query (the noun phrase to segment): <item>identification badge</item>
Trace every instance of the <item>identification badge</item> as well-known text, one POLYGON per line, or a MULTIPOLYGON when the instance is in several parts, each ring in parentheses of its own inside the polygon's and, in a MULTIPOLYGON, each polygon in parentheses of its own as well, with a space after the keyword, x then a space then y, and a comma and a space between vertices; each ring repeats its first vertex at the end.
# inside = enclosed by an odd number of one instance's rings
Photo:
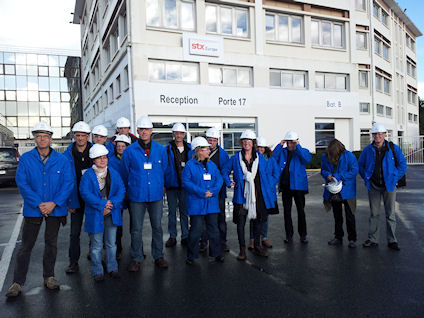
POLYGON ((185 162, 181 162, 181 167, 185 167, 185 162))
POLYGON ((152 164, 150 163, 144 163, 144 169, 147 170, 151 170, 152 168, 152 164))
POLYGON ((83 176, 88 169, 83 169, 82 171, 81 169, 81 173, 83 176))
POLYGON ((203 180, 208 181, 212 180, 211 179, 211 175, 207 173, 203 174, 203 180))

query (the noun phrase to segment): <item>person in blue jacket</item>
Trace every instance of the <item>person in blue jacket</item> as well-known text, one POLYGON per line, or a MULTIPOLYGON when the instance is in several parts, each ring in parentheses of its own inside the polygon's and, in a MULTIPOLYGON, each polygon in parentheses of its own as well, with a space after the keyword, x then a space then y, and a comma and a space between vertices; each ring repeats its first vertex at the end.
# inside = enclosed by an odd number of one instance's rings
POLYGON ((142 233, 144 217, 147 208, 150 217, 150 221, 152 228, 152 255, 155 261, 156 266, 163 269, 168 267, 168 262, 164 259, 163 250, 163 233, 161 224, 163 211, 164 177, 168 164, 167 160, 166 149, 158 143, 152 140, 153 125, 149 117, 143 116, 137 120, 137 131, 140 137, 137 143, 132 144, 124 151, 122 159, 124 175, 124 182, 126 185, 128 198, 130 202, 131 232, 131 262, 128 267, 129 272, 139 272, 144 256, 143 256, 142 233))
POLYGON ((110 157, 114 154, 114 150, 117 136, 121 135, 125 135, 126 137, 130 138, 131 142, 131 144, 137 142, 138 138, 130 132, 130 128, 131 126, 130 122, 127 118, 123 117, 122 117, 117 120, 116 125, 116 135, 112 136, 107 143, 106 146, 109 152, 108 156, 110 157))
POLYGON ((168 158, 168 166, 165 175, 165 184, 168 207, 168 231, 170 236, 165 245, 167 247, 174 247, 177 242, 177 206, 178 208, 180 217, 181 237, 181 245, 187 245, 188 241, 188 219, 185 202, 185 191, 182 186, 181 181, 181 174, 185 166, 189 159, 188 155, 192 147, 184 140, 186 132, 185 126, 181 123, 176 123, 173 125, 172 132, 173 138, 166 147, 166 150, 168 158))
POLYGON ((242 150, 233 155, 223 168, 221 172, 225 183, 227 187, 234 186, 233 205, 234 205, 233 216, 233 220, 237 225, 237 231, 240 248, 239 254, 237 260, 245 260, 246 256, 245 229, 246 219, 253 220, 254 240, 254 247, 253 252, 259 256, 267 257, 268 253, 261 247, 260 240, 260 235, 262 223, 267 220, 268 215, 267 210, 275 208, 275 193, 271 185, 275 185, 277 181, 273 180, 274 175, 268 173, 267 163, 264 157, 260 153, 256 151, 256 133, 250 130, 246 130, 240 135, 242 150), (229 175, 233 171, 233 181, 230 180, 229 175))
POLYGON ((112 278, 119 278, 118 266, 116 258, 116 236, 117 226, 122 226, 122 220, 121 209, 125 194, 125 187, 119 173, 112 168, 108 167, 108 151, 104 145, 96 144, 90 148, 90 157, 93 161, 93 166, 86 171, 81 180, 80 189, 81 196, 85 202, 85 217, 84 230, 89 233, 90 241, 90 250, 92 269, 92 273, 94 280, 98 282, 104 280, 104 272, 102 262, 102 251, 104 242, 106 254, 106 269, 112 278))
POLYGON ((219 194, 223 181, 220 172, 214 163, 209 160, 210 146, 205 138, 201 137, 197 137, 193 139, 192 145, 195 152, 195 157, 188 162, 182 173, 182 184, 186 192, 187 211, 190 217, 190 228, 188 240, 188 249, 186 263, 191 265, 199 255, 199 241, 202 234, 203 226, 203 222, 205 222, 209 241, 210 242, 209 255, 214 258, 218 262, 223 262, 224 260, 220 243, 218 224, 218 216, 220 212, 219 201, 219 194))
POLYGON ((282 194, 284 214, 285 231, 286 235, 284 242, 288 244, 292 243, 294 234, 291 214, 292 202, 294 198, 298 216, 298 231, 301 243, 308 244, 307 233, 307 229, 305 213, 305 196, 308 192, 308 182, 305 165, 313 159, 308 149, 302 147, 299 143, 299 137, 297 133, 293 131, 288 131, 282 141, 274 149, 274 157, 280 169, 280 181, 279 190, 282 194), (287 147, 282 146, 287 143, 287 147))
POLYGON ((323 197, 324 199, 324 205, 328 211, 332 208, 335 222, 334 238, 327 243, 330 245, 342 245, 344 233, 343 228, 343 220, 342 207, 344 206, 345 212, 347 233, 349 242, 348 247, 355 248, 357 237, 354 213, 356 209, 356 178, 359 169, 356 158, 352 153, 345 149, 345 146, 338 139, 333 139, 329 144, 326 151, 321 158, 321 174, 327 185, 324 189, 323 197), (341 191, 337 193, 330 193, 328 187, 337 180, 341 183, 341 190, 337 189, 331 192, 341 191))
POLYGON ((364 148, 358 161, 360 174, 363 179, 368 192, 370 211, 368 239, 363 243, 363 247, 378 247, 379 231, 379 214, 381 199, 383 199, 386 217, 387 239, 389 248, 398 251, 400 250, 395 233, 396 225, 395 209, 396 191, 396 186, 398 182, 405 174, 407 170, 407 166, 405 158, 399 146, 385 140, 386 132, 385 126, 379 123, 375 123, 372 128, 373 143, 364 148))
POLYGON ((43 219, 46 224, 44 239, 43 271, 44 285, 50 289, 59 289, 60 285, 55 277, 54 270, 57 252, 57 240, 60 224, 65 225, 67 213, 67 200, 74 185, 71 168, 66 158, 51 148, 53 129, 44 122, 39 122, 33 127, 32 132, 36 146, 33 150, 23 154, 20 158, 16 174, 16 182, 24 201, 23 210, 24 223, 22 233, 22 241, 18 253, 14 273, 13 283, 7 291, 6 297, 15 297, 19 295, 26 280, 31 253, 36 241, 43 219))
MULTIPOLYGON (((109 157, 109 161, 108 165, 120 174, 122 179, 124 175, 124 172, 122 162, 122 156, 124 151, 131 143, 131 139, 125 135, 118 135, 115 140, 115 145, 114 154, 109 157)), ((118 226, 116 234, 116 239, 117 249, 116 256, 117 260, 120 260, 122 251, 122 242, 123 228, 122 226, 118 226)), ((122 204, 121 215, 123 214, 123 210, 128 208, 128 203, 125 199, 122 204)))

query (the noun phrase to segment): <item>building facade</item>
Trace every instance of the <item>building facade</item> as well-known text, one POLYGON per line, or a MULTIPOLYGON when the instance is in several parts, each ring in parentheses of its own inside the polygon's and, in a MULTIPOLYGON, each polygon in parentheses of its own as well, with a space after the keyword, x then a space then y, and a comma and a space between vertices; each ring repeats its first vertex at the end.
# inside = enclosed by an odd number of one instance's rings
POLYGON ((333 137, 339 138, 349 150, 359 150, 369 143, 372 122, 385 123, 390 136, 418 136, 417 66, 416 38, 423 35, 393 0, 307 0, 303 1, 269 0, 230 0, 226 1, 184 0, 76 0, 74 22, 81 25, 83 116, 90 125, 105 124, 113 134, 116 119, 122 116, 128 117, 133 125, 138 117, 147 114, 154 120, 155 139, 164 142, 170 138, 172 124, 178 121, 186 124, 189 140, 213 126, 220 129, 224 147, 231 152, 239 149, 238 138, 242 130, 250 127, 274 145, 282 139, 285 131, 292 129, 299 133, 302 144, 313 152, 323 149, 333 137))
POLYGON ((71 124, 71 106, 75 108, 79 101, 81 108, 80 87, 80 57, 66 55, 62 52, 55 52, 51 50, 15 48, 1 48, 0 53, 0 112, 2 120, 2 124, 13 132, 15 139, 15 144, 20 147, 30 147, 34 145, 32 141, 31 129, 38 121, 44 121, 51 125, 54 132, 53 136, 55 144, 59 145, 69 143, 70 139, 69 135, 71 124))

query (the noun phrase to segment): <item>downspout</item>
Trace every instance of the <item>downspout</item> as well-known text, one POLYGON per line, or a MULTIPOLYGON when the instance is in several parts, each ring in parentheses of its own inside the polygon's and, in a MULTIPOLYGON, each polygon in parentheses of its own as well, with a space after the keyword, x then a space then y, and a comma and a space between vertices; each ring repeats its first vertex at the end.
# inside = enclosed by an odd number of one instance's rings
POLYGON ((130 122, 132 126, 131 131, 136 134, 135 102, 134 93, 133 72, 132 39, 131 33, 132 29, 131 8, 131 0, 127 0, 127 15, 128 35, 127 42, 128 40, 127 49, 128 71, 129 99, 130 97, 130 122))
POLYGON ((371 77, 370 81, 371 97, 371 108, 372 120, 371 127, 375 121, 375 107, 376 109, 375 100, 375 71, 374 52, 375 48, 374 37, 373 16, 373 1, 369 1, 370 26, 370 45, 371 63, 370 68, 371 66, 371 73, 370 71, 371 77))

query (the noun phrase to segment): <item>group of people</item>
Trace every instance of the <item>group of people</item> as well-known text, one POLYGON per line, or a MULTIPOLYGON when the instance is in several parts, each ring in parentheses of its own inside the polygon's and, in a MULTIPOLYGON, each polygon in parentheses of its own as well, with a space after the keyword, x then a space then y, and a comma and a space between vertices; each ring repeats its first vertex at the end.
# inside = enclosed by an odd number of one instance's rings
MULTIPOLYGON (((50 289, 60 289, 54 274, 59 227, 67 223, 67 213, 71 216, 68 274, 76 273, 81 252, 80 239, 82 224, 90 239, 89 252, 94 280, 100 282, 105 278, 104 268, 112 278, 119 278, 118 264, 122 250, 122 213, 127 208, 130 216, 130 262, 127 268, 129 272, 138 272, 146 255, 143 251, 143 221, 147 210, 152 231, 151 252, 156 266, 163 269, 169 267, 164 255, 162 223, 163 198, 166 193, 168 208, 168 239, 164 246, 171 248, 177 245, 177 208, 180 221, 181 244, 187 247, 186 264, 193 265, 200 252, 207 250, 214 261, 223 263, 227 245, 227 228, 225 212, 226 189, 233 187, 233 222, 237 224, 239 248, 238 260, 246 260, 246 247, 259 257, 267 257, 272 244, 268 238, 268 215, 279 213, 277 191, 281 193, 283 203, 286 244, 292 244, 294 234, 291 209, 294 199, 298 216, 298 231, 301 243, 308 244, 305 210, 305 196, 308 192, 308 181, 305 165, 312 160, 309 150, 301 146, 297 132, 289 131, 272 152, 264 137, 257 137, 254 131, 246 130, 240 136, 241 149, 230 158, 226 151, 219 146, 220 131, 215 128, 207 129, 205 137, 195 137, 190 144, 185 141, 186 131, 184 124, 177 123, 172 127, 173 140, 165 147, 152 140, 153 125, 149 117, 143 115, 136 123, 138 138, 130 133, 130 121, 124 117, 117 120, 117 134, 108 141, 106 128, 100 124, 91 130, 86 122, 78 122, 72 127, 74 141, 62 155, 51 148, 53 129, 44 122, 37 123, 32 130, 36 147, 21 156, 16 175, 16 182, 24 200, 22 242, 18 252, 13 281, 6 295, 13 298, 19 295, 25 282, 32 250, 44 219, 46 223, 43 268, 44 285, 50 289), (250 221, 250 241, 246 245, 245 224, 250 221), (106 251, 103 267, 102 250, 106 251)), ((399 147, 386 140, 386 131, 383 125, 377 123, 372 128, 373 142, 364 149, 359 160, 337 139, 332 140, 322 157, 321 174, 325 181, 323 198, 325 209, 333 211, 335 223, 334 237, 328 244, 341 245, 344 237, 342 207, 345 207, 349 247, 356 247, 355 211, 356 207, 356 177, 359 172, 368 190, 370 207, 369 233, 363 247, 376 247, 378 243, 378 221, 381 198, 383 198, 386 215, 388 248, 399 250, 395 233, 396 220, 394 207, 397 181, 406 173, 406 161, 399 147)))

